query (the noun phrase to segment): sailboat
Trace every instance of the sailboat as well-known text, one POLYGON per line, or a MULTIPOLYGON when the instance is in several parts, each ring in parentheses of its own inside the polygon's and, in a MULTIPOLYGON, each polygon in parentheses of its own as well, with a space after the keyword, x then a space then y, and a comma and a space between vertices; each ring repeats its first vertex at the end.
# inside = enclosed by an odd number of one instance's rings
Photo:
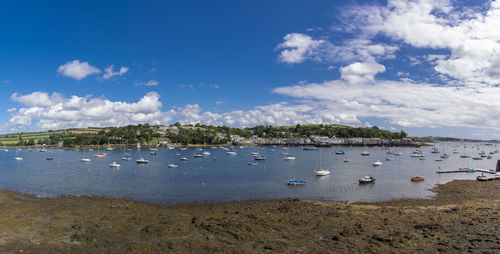
POLYGON ((83 156, 80 161, 83 162, 90 162, 91 160, 90 159, 85 157, 85 148, 83 151, 83 156))
POLYGON ((20 157, 18 154, 19 149, 16 149, 16 158, 15 156, 14 160, 19 160, 17 161, 23 160, 23 157, 20 157))
POLYGON ((107 154, 105 153, 101 153, 99 150, 99 144, 98 147, 98 153, 94 155, 95 157, 102 158, 107 156, 107 154))
POLYGON ((319 165, 319 170, 315 171, 315 175, 318 176, 325 176, 330 175, 330 171, 325 169, 322 169, 321 162, 321 149, 319 149, 319 155, 320 159, 319 161, 320 167, 319 165))

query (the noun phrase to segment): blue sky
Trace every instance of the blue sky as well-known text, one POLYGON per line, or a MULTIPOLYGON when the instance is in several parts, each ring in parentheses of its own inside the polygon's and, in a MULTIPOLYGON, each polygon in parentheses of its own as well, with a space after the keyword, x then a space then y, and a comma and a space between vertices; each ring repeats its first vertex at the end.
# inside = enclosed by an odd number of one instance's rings
POLYGON ((493 2, 422 1, 413 1, 237 1, 54 1, 49 4, 36 1, 17 1, 0 4, 1 24, 0 59, 0 131, 4 133, 77 127, 121 125, 149 122, 153 124, 192 123, 239 126, 329 123, 363 126, 376 125, 394 131, 405 130, 411 135, 434 135, 476 138, 496 138, 500 133, 500 91, 497 87, 500 76, 500 32, 494 29, 500 20, 500 4, 493 2))

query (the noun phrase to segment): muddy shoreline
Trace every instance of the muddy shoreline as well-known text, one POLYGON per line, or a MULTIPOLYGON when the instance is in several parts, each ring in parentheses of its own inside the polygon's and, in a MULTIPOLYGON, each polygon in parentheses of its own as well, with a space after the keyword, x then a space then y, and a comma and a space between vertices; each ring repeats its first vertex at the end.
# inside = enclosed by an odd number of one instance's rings
POLYGON ((352 204, 304 201, 297 199, 269 200, 256 200, 210 204, 197 203, 166 205, 100 197, 82 197, 64 196, 56 198, 40 198, 6 190, 0 191, 0 253, 224 253, 380 253, 449 252, 456 253, 469 252, 500 253, 500 215, 498 210, 500 202, 500 181, 482 182, 467 180, 460 180, 437 186, 433 190, 438 194, 432 199, 395 200, 381 203, 356 203, 352 204))

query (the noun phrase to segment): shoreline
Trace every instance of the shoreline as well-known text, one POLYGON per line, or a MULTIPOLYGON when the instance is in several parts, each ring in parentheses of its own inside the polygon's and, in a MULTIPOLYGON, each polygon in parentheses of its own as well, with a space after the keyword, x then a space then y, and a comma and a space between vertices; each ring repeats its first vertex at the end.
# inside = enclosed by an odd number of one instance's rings
POLYGON ((498 252, 500 245, 500 227, 498 227, 500 198, 496 196, 500 189, 500 181, 482 182, 471 180, 456 180, 445 184, 438 185, 432 189, 436 194, 432 199, 405 199, 376 203, 345 203, 339 202, 305 201, 298 199, 254 200, 214 203, 186 203, 173 205, 142 202, 122 198, 118 199, 92 196, 63 196, 52 198, 38 198, 33 195, 4 190, 0 190, 0 228, 0 252, 5 253, 82 253, 108 252, 115 253, 155 253, 162 252, 185 253, 256 253, 287 252, 310 253, 341 252, 461 252, 475 251, 480 252, 498 252))

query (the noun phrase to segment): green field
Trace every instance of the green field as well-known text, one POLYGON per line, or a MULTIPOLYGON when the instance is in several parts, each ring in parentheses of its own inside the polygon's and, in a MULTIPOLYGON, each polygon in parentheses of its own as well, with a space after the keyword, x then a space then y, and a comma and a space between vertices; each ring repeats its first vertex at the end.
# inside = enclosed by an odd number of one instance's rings
POLYGON ((0 145, 14 145, 18 144, 20 135, 23 140, 27 140, 34 139, 36 144, 40 139, 47 139, 49 138, 51 134, 60 134, 65 132, 63 131, 54 131, 50 132, 40 132, 20 133, 16 133, 0 135, 0 145))

